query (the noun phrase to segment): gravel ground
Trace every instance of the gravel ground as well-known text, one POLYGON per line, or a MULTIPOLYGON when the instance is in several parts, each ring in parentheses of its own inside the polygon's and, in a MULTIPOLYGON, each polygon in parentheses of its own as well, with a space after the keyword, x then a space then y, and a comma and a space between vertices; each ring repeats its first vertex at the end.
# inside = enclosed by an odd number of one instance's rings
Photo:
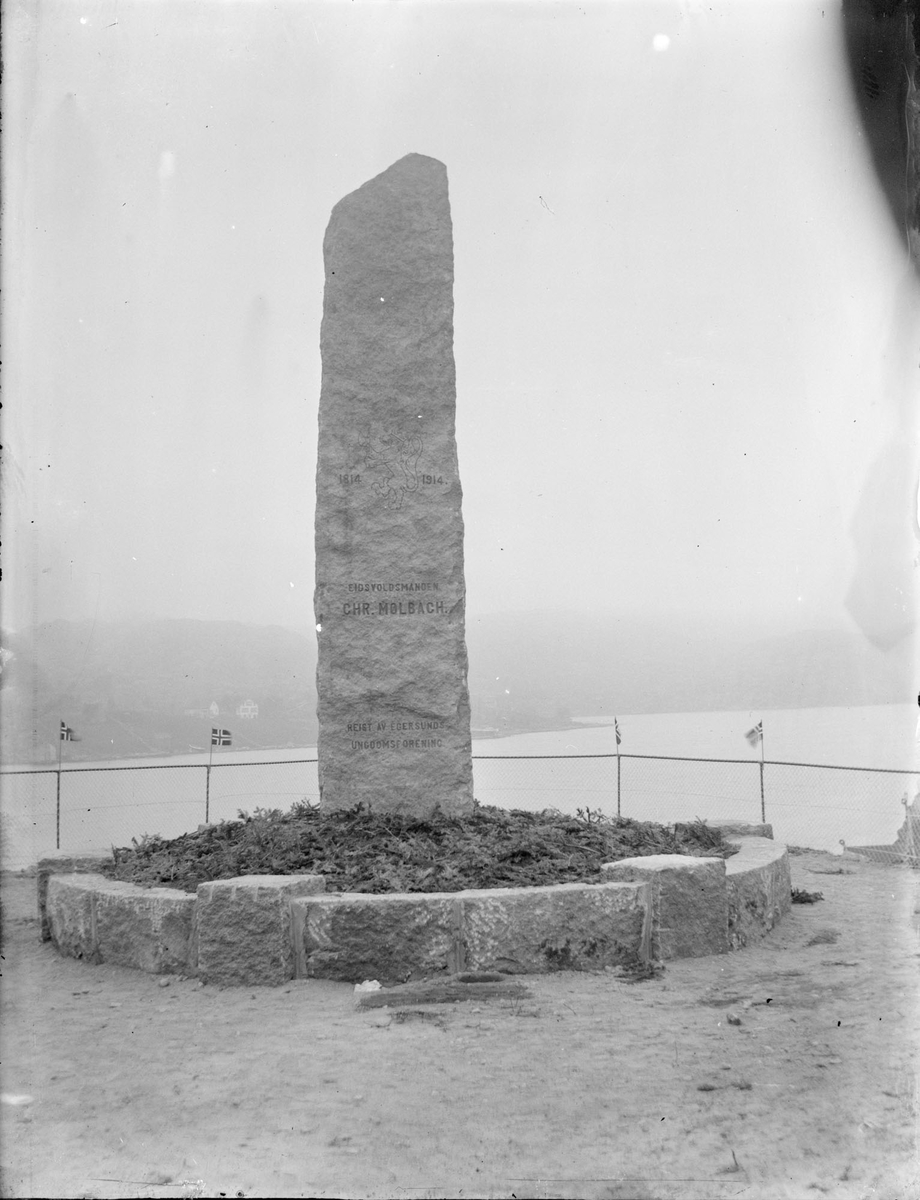
POLYGON ((794 906, 788 918, 761 944, 730 955, 670 963, 662 977, 631 985, 609 974, 562 973, 528 979, 530 999, 357 1012, 349 985, 300 980, 278 989, 221 989, 62 959, 38 938, 34 879, 6 877, 4 887, 2 1196, 10 1197, 320 1196, 325 1197, 573 1197, 684 1200, 828 1197, 904 1200, 920 1196, 918 1145, 918 873, 811 852, 793 857, 793 886, 823 893, 822 903, 794 906))

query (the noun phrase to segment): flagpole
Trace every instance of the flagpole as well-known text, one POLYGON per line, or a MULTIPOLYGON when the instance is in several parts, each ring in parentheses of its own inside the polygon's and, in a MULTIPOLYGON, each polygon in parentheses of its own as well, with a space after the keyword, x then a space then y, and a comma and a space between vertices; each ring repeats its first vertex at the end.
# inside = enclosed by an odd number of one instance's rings
POLYGON ((58 741, 59 745, 58 754, 57 780, 56 787, 56 849, 60 851, 60 828, 61 806, 60 796, 61 794, 61 776, 62 750, 64 722, 60 720, 58 730, 58 741))
POLYGON ((621 778, 620 741, 617 718, 615 716, 615 740, 617 764, 617 818, 619 819, 621 815, 621 778))
POLYGON ((213 727, 211 730, 209 748, 209 760, 206 773, 206 796, 205 819, 205 824, 209 824, 209 795, 210 781, 211 765, 213 753, 214 735, 213 727))
POLYGON ((764 825, 766 821, 765 812, 764 771, 764 725, 762 717, 760 724, 761 730, 760 744, 761 749, 759 769, 760 779, 761 813, 761 821, 764 825))

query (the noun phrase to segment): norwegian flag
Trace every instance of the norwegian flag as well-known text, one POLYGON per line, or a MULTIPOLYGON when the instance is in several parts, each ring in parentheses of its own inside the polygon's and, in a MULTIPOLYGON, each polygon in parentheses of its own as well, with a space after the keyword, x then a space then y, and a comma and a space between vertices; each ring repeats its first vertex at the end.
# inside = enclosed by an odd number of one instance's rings
POLYGON ((77 739, 72 728, 68 727, 62 719, 60 725, 60 741, 76 741, 77 739))
POLYGON ((212 728, 211 735, 211 746, 228 746, 232 744, 232 736, 230 731, 225 729, 212 728))
POLYGON ((620 745, 622 740, 617 718, 615 718, 614 726, 615 730, 615 737, 617 746, 620 745))
POLYGON ((762 719, 758 724, 747 732, 745 736, 751 746, 754 747, 763 740, 763 724, 762 719))

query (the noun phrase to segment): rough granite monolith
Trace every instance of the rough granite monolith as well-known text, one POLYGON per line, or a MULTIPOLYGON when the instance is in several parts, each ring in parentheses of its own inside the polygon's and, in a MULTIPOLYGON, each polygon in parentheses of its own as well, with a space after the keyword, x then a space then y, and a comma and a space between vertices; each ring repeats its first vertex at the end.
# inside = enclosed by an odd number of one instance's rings
POLYGON ((321 806, 330 810, 362 805, 423 815, 437 808, 458 815, 472 808, 471 742, 464 621, 463 525, 455 432, 456 389, 453 350, 453 249, 446 167, 432 158, 410 154, 342 200, 334 207, 324 242, 325 278, 317 477, 315 618, 318 634, 318 751, 321 806))

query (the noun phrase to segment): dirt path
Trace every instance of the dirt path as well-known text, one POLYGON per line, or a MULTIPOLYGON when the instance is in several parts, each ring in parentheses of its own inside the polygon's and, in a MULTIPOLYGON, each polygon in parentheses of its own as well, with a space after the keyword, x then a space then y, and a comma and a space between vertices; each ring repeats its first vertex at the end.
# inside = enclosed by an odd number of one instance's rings
POLYGON ((303 981, 278 990, 216 989, 174 979, 165 987, 147 975, 61 959, 38 939, 33 880, 8 879, 3 891, 6 927, 3 991, 3 1195, 72 1197, 177 1196, 511 1197, 684 1198, 920 1198, 917 1071, 920 875, 811 853, 793 859, 793 885, 824 892, 824 903, 798 907, 762 945, 731 955, 669 964, 663 978, 631 985, 604 974, 561 974, 531 979, 532 1000, 445 1006, 403 1014, 355 1011, 351 986, 303 981))

